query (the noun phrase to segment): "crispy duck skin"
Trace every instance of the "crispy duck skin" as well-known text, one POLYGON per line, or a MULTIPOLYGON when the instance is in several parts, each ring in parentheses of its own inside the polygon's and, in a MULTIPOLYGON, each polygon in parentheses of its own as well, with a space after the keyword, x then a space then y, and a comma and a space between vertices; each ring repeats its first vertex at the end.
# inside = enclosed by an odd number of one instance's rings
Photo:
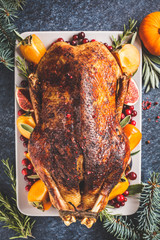
POLYGON ((36 125, 29 142, 29 153, 33 164, 39 176, 45 183, 49 191, 52 204, 58 209, 60 214, 66 225, 76 221, 78 218, 78 212, 81 223, 90 228, 96 220, 96 215, 105 208, 108 201, 109 194, 113 188, 119 181, 127 165, 130 155, 129 142, 122 129, 119 123, 121 113, 124 99, 123 89, 127 89, 128 79, 122 73, 115 59, 108 49, 101 43, 97 42, 93 42, 77 46, 72 46, 64 42, 59 42, 51 46, 41 60, 35 74, 31 74, 29 78, 29 85, 32 103, 35 111, 36 125))

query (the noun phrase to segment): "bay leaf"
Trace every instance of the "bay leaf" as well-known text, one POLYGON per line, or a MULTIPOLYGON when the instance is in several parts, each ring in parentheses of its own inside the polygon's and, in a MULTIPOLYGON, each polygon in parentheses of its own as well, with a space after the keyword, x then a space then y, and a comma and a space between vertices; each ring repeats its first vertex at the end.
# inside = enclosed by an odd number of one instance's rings
POLYGON ((120 126, 123 128, 124 127, 130 122, 131 116, 129 115, 127 116, 120 122, 120 126))
POLYGON ((33 129, 30 125, 26 124, 21 124, 21 127, 25 130, 31 133, 33 132, 34 128, 33 129))

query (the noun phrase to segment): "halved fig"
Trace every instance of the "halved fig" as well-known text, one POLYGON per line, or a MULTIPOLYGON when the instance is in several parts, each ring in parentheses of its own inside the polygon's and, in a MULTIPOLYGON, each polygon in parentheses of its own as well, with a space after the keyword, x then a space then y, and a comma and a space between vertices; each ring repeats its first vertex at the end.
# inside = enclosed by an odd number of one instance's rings
POLYGON ((129 81, 128 89, 127 94, 125 98, 124 104, 131 106, 132 105, 136 104, 137 100, 138 102, 139 96, 139 90, 137 85, 135 81, 131 78, 129 81))
POLYGON ((29 91, 29 89, 20 87, 16 87, 16 97, 19 107, 25 111, 31 111, 31 112, 33 111, 33 107, 31 101, 29 91))

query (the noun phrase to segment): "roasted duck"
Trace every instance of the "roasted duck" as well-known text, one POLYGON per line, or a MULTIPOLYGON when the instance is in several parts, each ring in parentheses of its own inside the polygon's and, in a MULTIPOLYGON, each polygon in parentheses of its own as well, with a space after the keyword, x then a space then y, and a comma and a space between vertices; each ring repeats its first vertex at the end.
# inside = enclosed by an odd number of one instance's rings
POLYGON ((126 167, 130 157, 130 151, 128 138, 125 135, 119 123, 125 96, 127 90, 128 78, 122 74, 121 70, 117 62, 109 50, 101 43, 97 42, 93 42, 77 46, 72 46, 64 42, 59 42, 51 46, 43 57, 38 65, 36 72, 30 75, 29 80, 29 86, 30 94, 35 113, 36 125, 29 141, 29 153, 33 164, 39 176, 48 188, 52 205, 58 209, 60 214, 66 225, 76 221, 78 219, 89 228, 95 222, 99 212, 103 210, 107 204, 109 195, 114 186, 118 183, 126 167))

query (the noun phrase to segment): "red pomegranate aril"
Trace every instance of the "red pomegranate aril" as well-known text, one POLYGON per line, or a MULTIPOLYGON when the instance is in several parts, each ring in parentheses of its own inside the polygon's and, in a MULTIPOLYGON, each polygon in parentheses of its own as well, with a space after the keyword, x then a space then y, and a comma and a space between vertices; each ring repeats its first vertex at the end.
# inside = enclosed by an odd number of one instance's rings
POLYGON ((28 141, 24 141, 26 142, 23 142, 23 146, 27 148, 28 146, 28 141))
POLYGON ((84 44, 89 42, 90 41, 86 38, 84 38, 82 42, 84 44))
POLYGON ((79 36, 78 38, 78 35, 73 35, 73 40, 78 40, 79 36))
POLYGON ((113 199, 109 201, 109 203, 112 207, 115 203, 115 200, 113 199))
POLYGON ((22 140, 23 142, 27 140, 22 134, 20 137, 21 142, 22 140))
POLYGON ((97 40, 93 39, 92 38, 91 42, 95 42, 97 40))
POLYGON ((136 126, 136 121, 135 120, 131 120, 130 123, 131 124, 135 126, 136 126))
POLYGON ((125 196, 124 201, 125 202, 127 202, 127 198, 125 196))
POLYGON ((126 109, 125 112, 126 115, 131 115, 131 113, 132 113, 130 109, 126 109))
POLYGON ((125 202, 121 202, 120 205, 121 206, 125 206, 125 202))
POLYGON ((29 166, 27 165, 31 162, 26 158, 25 157, 22 161, 22 165, 27 166, 29 166))
POLYGON ((114 206, 115 208, 119 208, 120 206, 120 204, 119 203, 115 203, 114 206))
POLYGON ((124 113, 122 113, 121 115, 121 119, 122 121, 125 117, 124 113))
POLYGON ((134 110, 134 106, 129 106, 129 108, 132 112, 134 110))
POLYGON ((18 111, 18 116, 20 116, 25 113, 25 111, 21 109, 18 111))
POLYGON ((128 196, 129 195, 129 191, 127 189, 123 194, 124 196, 128 196))
POLYGON ((31 169, 32 171, 33 167, 32 163, 29 163, 27 167, 30 171, 31 169))
POLYGON ((124 196, 122 195, 118 195, 116 198, 117 201, 119 202, 123 202, 124 200, 124 196))
POLYGON ((59 38, 58 37, 57 42, 64 42, 64 39, 63 38, 59 38))
POLYGON ((26 87, 28 86, 28 81, 24 80, 22 81, 21 82, 21 86, 25 88, 26 87))
POLYGON ((76 46, 78 44, 77 40, 72 40, 70 44, 74 46, 76 46))
POLYGON ((133 110, 131 114, 131 116, 135 117, 136 115, 137 117, 137 111, 135 110, 133 110))
POLYGON ((128 178, 131 180, 135 180, 137 178, 137 174, 135 172, 131 172, 128 174, 128 178))
POLYGON ((78 35, 79 39, 84 39, 85 35, 85 33, 84 32, 80 32, 78 35))
POLYGON ((111 51, 113 50, 113 47, 111 46, 107 46, 108 50, 111 51))
POLYGON ((30 185, 26 185, 25 188, 26 191, 29 191, 31 187, 30 185))
POLYGON ((23 168, 25 169, 22 169, 22 174, 25 176, 27 176, 29 172, 27 168, 23 168))

